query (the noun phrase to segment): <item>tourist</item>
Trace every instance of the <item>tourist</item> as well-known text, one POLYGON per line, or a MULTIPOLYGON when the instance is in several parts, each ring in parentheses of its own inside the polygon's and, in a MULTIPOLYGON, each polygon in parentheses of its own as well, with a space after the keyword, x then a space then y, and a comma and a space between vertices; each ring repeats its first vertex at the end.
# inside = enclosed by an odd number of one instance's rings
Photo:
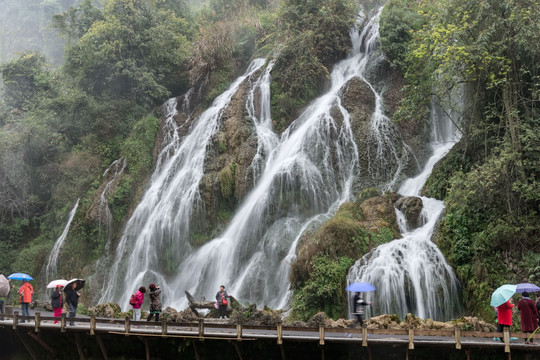
POLYGON ((130 301, 131 306, 132 304, 133 310, 133 320, 138 322, 141 318, 141 307, 144 301, 144 295, 146 292, 146 288, 143 286, 141 286, 138 291, 136 291, 133 295, 133 301, 130 301))
POLYGON ((227 312, 228 300, 228 295, 226 291, 225 290, 225 286, 221 285, 219 290, 216 295, 216 299, 218 303, 218 307, 220 318, 228 318, 227 312))
MULTIPOLYGON (((61 285, 57 285, 51 296, 51 305, 53 308, 53 316, 56 318, 60 318, 62 313, 63 305, 62 287, 61 285)), ((54 324, 58 324, 58 320, 55 319, 54 324)))
MULTIPOLYGON (((23 317, 24 316, 30 316, 29 309, 29 305, 32 301, 32 296, 34 292, 33 286, 26 280, 23 280, 23 285, 19 288, 18 293, 20 297, 21 308, 23 317)), ((24 318, 21 322, 25 322, 24 318)))
MULTIPOLYGON (((522 299, 518 303, 518 308, 520 312, 521 324, 521 328, 523 333, 531 333, 535 331, 538 326, 538 311, 535 304, 529 297, 529 292, 522 292, 522 299)), ((532 341, 528 341, 528 339, 524 339, 526 343, 537 344, 532 341)))
POLYGON ((515 306, 512 302, 512 298, 511 298, 506 302, 497 307, 498 324, 497 325, 497 332, 502 332, 504 328, 504 326, 506 326, 510 327, 512 324, 512 310, 515 306))
POLYGON ((76 313, 78 305, 78 300, 80 296, 80 293, 76 291, 77 281, 74 281, 68 286, 63 290, 66 294, 65 300, 68 306, 68 314, 70 319, 69 326, 75 326, 74 320, 76 316, 76 313))
POLYGON ((359 292, 357 292, 353 298, 353 302, 354 312, 357 318, 358 323, 361 325, 365 324, 364 323, 364 319, 363 319, 365 312, 365 310, 366 306, 371 304, 371 302, 367 302, 361 297, 359 292))
POLYGON ((4 295, 0 297, 0 320, 4 320, 3 314, 4 315, 5 313, 5 307, 8 302, 10 295, 11 290, 9 282, 11 280, 4 277, 3 277, 6 282, 4 285, 6 286, 6 287, 2 289, 4 295))
POLYGON ((538 324, 540 327, 540 292, 537 296, 536 301, 536 306, 538 317, 538 324))
POLYGON ((159 286, 157 286, 153 283, 152 282, 149 286, 150 308, 150 313, 146 321, 150 321, 155 314, 155 322, 159 322, 159 317, 162 309, 160 297, 161 291, 159 286))

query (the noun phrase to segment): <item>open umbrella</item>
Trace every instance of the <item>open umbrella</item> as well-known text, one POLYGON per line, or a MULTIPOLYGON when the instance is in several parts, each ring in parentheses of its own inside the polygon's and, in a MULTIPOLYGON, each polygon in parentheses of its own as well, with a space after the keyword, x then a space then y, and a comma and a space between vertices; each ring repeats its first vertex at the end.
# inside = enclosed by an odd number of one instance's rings
POLYGON ((364 292, 373 291, 377 289, 372 285, 368 283, 362 282, 356 282, 348 285, 345 290, 347 291, 356 292, 364 292))
POLYGON ((34 279, 29 275, 24 273, 14 273, 10 275, 9 274, 8 279, 17 280, 27 280, 29 281, 34 279))
POLYGON ((8 279, 3 275, 0 274, 0 297, 7 296, 9 292, 10 288, 8 279))
POLYGON ((501 305, 510 299, 516 292, 516 285, 506 284, 505 284, 496 289, 493 293, 491 299, 490 305, 496 307, 500 306, 501 305))
POLYGON ((74 278, 74 279, 69 280, 65 285, 64 287, 66 288, 70 288, 72 283, 76 282, 77 285, 74 290, 77 290, 75 291, 82 289, 85 285, 86 280, 74 278))
POLYGON ((519 293, 527 292, 531 293, 532 292, 536 292, 540 291, 540 287, 537 286, 537 285, 530 283, 521 283, 516 285, 516 292, 519 293))
POLYGON ((68 283, 68 281, 63 279, 57 279, 59 280, 54 280, 50 282, 47 286, 47 288, 56 288, 57 285, 59 285, 63 287, 68 283))

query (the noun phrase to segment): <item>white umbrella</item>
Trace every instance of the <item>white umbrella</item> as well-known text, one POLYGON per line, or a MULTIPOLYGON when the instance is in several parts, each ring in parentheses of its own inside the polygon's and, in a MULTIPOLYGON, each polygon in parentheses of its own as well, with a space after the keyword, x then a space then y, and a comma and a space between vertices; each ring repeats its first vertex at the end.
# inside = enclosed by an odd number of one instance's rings
POLYGON ((57 279, 59 280, 54 280, 50 282, 47 286, 47 288, 56 288, 57 285, 59 285, 63 287, 68 283, 68 281, 64 279, 57 279))
POLYGON ((7 278, 3 275, 0 274, 0 297, 7 296, 10 290, 9 282, 7 278))

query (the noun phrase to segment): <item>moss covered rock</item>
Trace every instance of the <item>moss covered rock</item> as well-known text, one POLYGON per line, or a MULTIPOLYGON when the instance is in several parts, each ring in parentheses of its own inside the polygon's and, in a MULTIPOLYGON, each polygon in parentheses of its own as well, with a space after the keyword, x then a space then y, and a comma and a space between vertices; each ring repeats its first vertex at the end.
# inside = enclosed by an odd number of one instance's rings
POLYGON ((343 204, 335 215, 317 229, 305 232, 302 236, 296 250, 297 257, 291 268, 291 282, 294 289, 301 286, 308 278, 312 270, 310 261, 317 256, 327 255, 334 260, 345 256, 356 260, 361 257, 384 239, 388 241, 400 236, 399 230, 393 205, 401 196, 392 192, 381 196, 375 196, 355 202, 350 202, 343 204), (382 230, 386 230, 384 237, 379 236, 382 230))

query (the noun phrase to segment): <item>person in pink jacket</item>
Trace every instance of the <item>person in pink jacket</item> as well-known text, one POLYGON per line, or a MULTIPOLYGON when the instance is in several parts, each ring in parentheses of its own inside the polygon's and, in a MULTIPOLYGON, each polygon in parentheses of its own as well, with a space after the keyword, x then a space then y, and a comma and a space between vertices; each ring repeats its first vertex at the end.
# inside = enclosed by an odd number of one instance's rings
POLYGON ((143 286, 139 288, 139 290, 134 294, 135 298, 135 301, 130 303, 133 308, 133 320, 138 322, 141 318, 141 307, 144 301, 144 295, 146 292, 146 288, 143 286))

